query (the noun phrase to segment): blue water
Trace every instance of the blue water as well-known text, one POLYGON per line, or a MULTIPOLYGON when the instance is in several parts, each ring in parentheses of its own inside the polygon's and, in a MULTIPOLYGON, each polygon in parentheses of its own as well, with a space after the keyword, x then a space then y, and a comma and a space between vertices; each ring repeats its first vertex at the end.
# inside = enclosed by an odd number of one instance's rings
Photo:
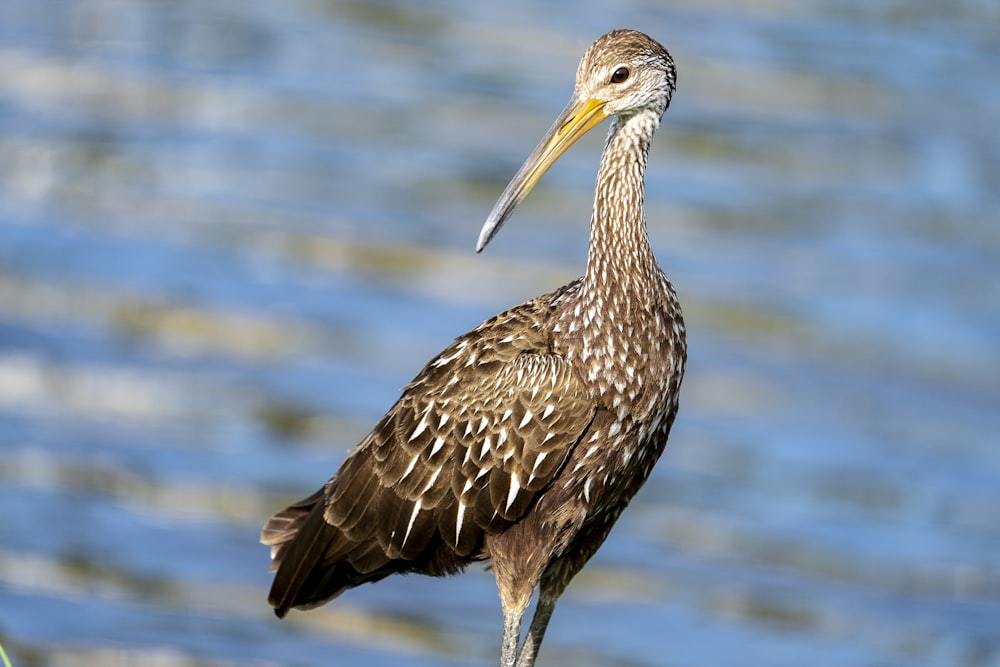
POLYGON ((582 272, 600 131, 565 155, 481 257, 471 251, 480 225, 505 183, 567 100, 577 60, 590 41, 614 26, 638 26, 666 44, 677 61, 680 85, 653 146, 646 206, 652 242, 685 307, 691 352, 681 409, 667 453, 610 538, 559 603, 540 656, 540 665, 947 667, 1000 665, 1000 142, 1000 11, 990 2, 577 3, 573 9, 521 1, 472 7, 458 3, 7 1, 0 10, 0 640, 15 665, 490 665, 498 658, 501 619, 493 576, 479 567, 447 580, 403 576, 349 592, 331 605, 278 622, 267 605, 267 549, 257 544, 258 527, 274 511, 320 486, 432 354, 492 313, 566 282, 582 272))

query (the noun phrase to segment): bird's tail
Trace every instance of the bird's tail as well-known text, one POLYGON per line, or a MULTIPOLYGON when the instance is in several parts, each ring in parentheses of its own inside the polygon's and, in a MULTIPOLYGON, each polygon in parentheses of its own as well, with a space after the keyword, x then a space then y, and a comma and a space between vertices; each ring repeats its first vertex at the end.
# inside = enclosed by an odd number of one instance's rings
POLYGON ((401 498, 395 488, 382 485, 377 473, 377 465, 367 455, 371 449, 360 449, 345 461, 338 473, 323 489, 275 514, 262 528, 261 542, 271 547, 271 571, 276 572, 268 599, 279 617, 284 617, 291 608, 310 609, 328 602, 349 588, 380 580, 392 574, 411 572, 440 576, 456 573, 479 554, 474 544, 469 548, 475 553, 460 555, 441 538, 436 517, 430 512, 419 513, 421 503, 401 498), (418 548, 405 554, 393 540, 397 534, 411 536, 410 542, 418 548))
POLYGON ((307 610, 323 605, 348 589, 364 583, 377 581, 391 574, 413 569, 413 562, 386 557, 375 535, 363 531, 352 539, 339 527, 329 522, 326 516, 327 489, 324 488, 277 513, 267 521, 262 530, 260 540, 271 547, 271 571, 276 573, 268 598, 278 617, 282 618, 293 608, 307 610))
POLYGON ((269 601, 278 617, 284 617, 291 608, 312 608, 331 600, 351 585, 334 577, 336 567, 323 567, 322 561, 329 556, 330 548, 338 536, 339 530, 324 519, 323 489, 314 494, 280 511, 268 520, 261 532, 261 543, 271 546, 271 571, 276 572, 269 596, 269 601))

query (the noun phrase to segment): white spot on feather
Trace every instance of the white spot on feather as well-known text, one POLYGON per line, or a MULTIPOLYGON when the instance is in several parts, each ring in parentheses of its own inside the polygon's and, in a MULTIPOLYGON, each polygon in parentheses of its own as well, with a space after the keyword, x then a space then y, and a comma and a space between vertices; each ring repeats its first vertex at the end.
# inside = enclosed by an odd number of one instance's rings
POLYGON ((412 529, 415 521, 421 510, 421 501, 417 500, 415 503, 402 543, 400 545, 400 549, 404 548, 412 529))
POLYGON ((432 488, 441 473, 442 469, 443 468, 439 467, 433 473, 421 492, 421 494, 425 493, 432 488))
POLYGON ((439 437, 435 441, 429 456, 432 456, 438 452, 442 447, 445 443, 444 439, 439 437))
POLYGON ((517 496, 520 486, 517 474, 515 472, 511 477, 509 490, 506 504, 505 511, 509 510, 517 496))
POLYGON ((459 356, 468 343, 464 341, 457 345, 455 352, 451 355, 439 357, 432 365, 436 367, 440 367, 445 365, 459 356))
POLYGON ((408 441, 412 441, 415 439, 427 428, 426 413, 425 413, 421 420, 415 428, 410 437, 408 441))
POLYGON ((419 459, 419 454, 414 455, 406 470, 400 479, 400 482, 410 475, 414 469, 416 464, 419 459))
POLYGON ((544 461, 548 454, 548 452, 540 452, 536 457, 532 470, 532 477, 538 469, 539 465, 544 461))
POLYGON ((463 502, 459 501, 458 506, 456 520, 455 540, 456 546, 459 542, 464 519, 464 514, 466 509, 466 505, 463 502))

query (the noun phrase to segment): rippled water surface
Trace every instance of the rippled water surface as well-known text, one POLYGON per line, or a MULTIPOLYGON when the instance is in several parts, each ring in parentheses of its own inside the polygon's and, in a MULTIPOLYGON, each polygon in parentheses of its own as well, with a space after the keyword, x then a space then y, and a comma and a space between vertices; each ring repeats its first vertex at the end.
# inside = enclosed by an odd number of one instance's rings
POLYGON ((653 146, 646 197, 651 239, 686 308, 691 352, 682 406, 666 455, 604 547, 559 603, 539 666, 1000 666, 1000 68, 1000 12, 995 3, 907 1, 581 2, 573 7, 519 1, 472 7, 466 3, 7 0, 0 10, 0 638, 15 665, 490 665, 497 661, 501 618, 492 575, 479 567, 447 580, 403 576, 351 591, 334 604, 278 622, 267 605, 267 552, 256 540, 269 513, 319 487, 428 357, 485 317, 578 276, 585 262, 587 217, 601 141, 598 131, 566 155, 482 257, 471 252, 478 229, 499 191, 568 98, 577 59, 593 38, 618 25, 639 27, 666 43, 677 61, 680 86, 653 146))

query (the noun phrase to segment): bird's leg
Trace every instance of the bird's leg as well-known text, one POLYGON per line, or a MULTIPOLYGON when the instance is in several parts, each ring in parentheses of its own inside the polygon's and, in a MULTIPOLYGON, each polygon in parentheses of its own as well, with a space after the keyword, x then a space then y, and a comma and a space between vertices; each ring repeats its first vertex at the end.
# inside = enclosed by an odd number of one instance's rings
POLYGON ((536 609, 517 660, 516 667, 533 667, 540 646, 557 598, 540 595, 536 609))
POLYGON ((501 649, 501 667, 515 667, 517 663, 522 621, 524 614, 530 603, 544 566, 544 561, 525 555, 524 541, 520 535, 527 524, 523 522, 513 526, 506 532, 488 538, 492 568, 496 577, 504 619, 504 628, 501 649))
POLYGON ((515 667, 518 656, 518 646, 520 639, 520 632, 522 616, 523 612, 511 611, 504 610, 504 619, 503 636, 501 650, 500 667, 515 667))
POLYGON ((537 605, 530 625, 519 654, 516 667, 529 667, 533 666, 553 611, 557 601, 565 590, 575 574, 581 569, 586 560, 560 558, 550 563, 544 572, 539 583, 539 592, 537 605))

